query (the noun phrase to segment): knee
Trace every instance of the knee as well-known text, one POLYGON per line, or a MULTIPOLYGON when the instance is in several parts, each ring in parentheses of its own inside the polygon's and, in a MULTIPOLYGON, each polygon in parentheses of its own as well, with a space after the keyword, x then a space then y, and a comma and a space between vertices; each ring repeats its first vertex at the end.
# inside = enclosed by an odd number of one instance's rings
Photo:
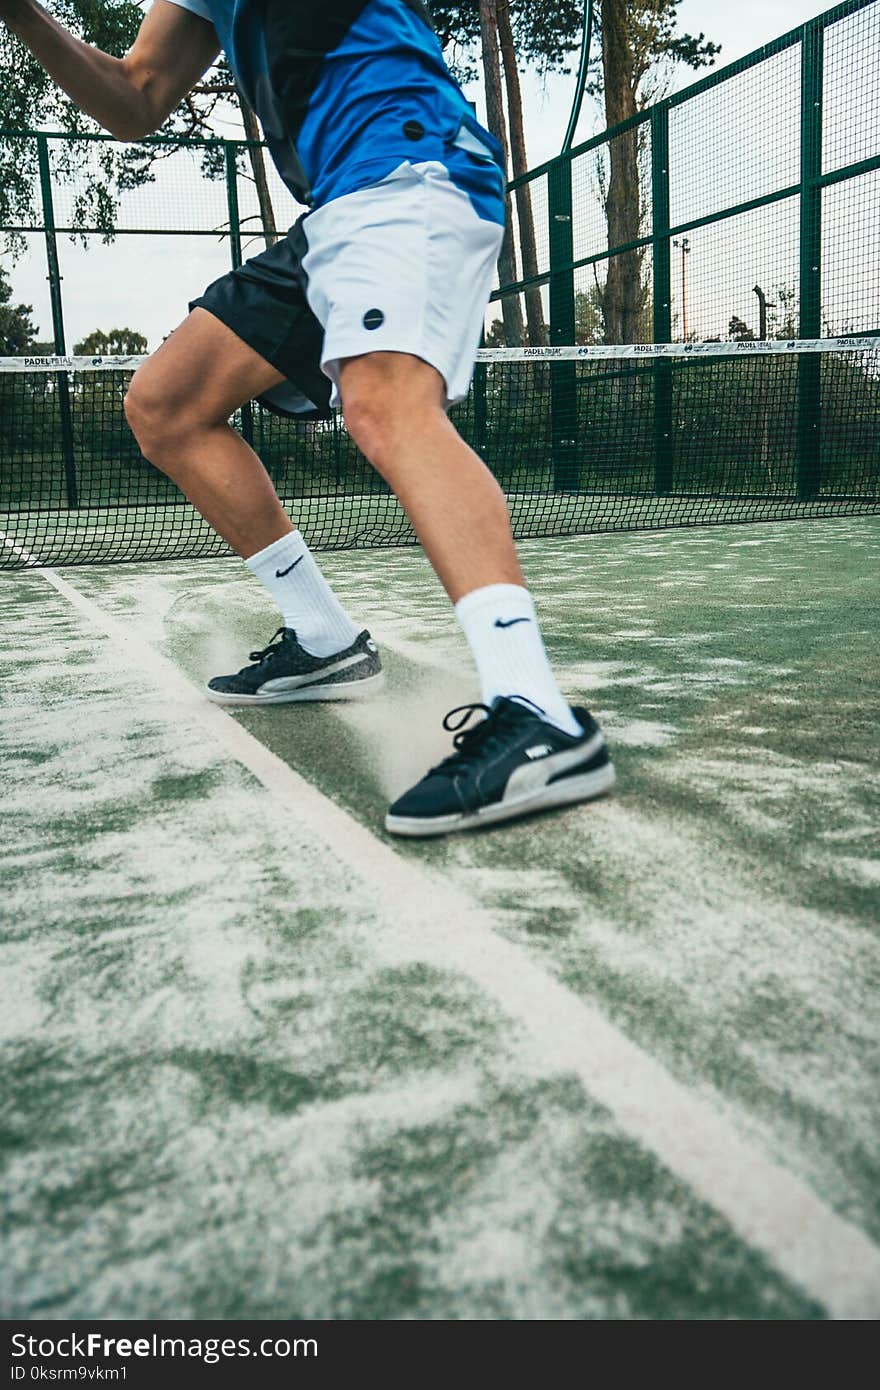
POLYGON ((136 373, 125 396, 124 405, 125 416, 143 456, 156 467, 162 468, 165 462, 170 460, 171 431, 169 427, 169 413, 167 406, 140 373, 136 373))
POLYGON ((346 395, 344 403, 344 419, 349 434, 363 454, 376 465, 387 451, 392 432, 392 413, 386 400, 381 397, 361 392, 346 395))
POLYGON ((344 418, 348 432, 359 449, 380 472, 393 461, 403 444, 429 425, 433 416, 445 421, 445 412, 431 404, 412 400, 389 399, 388 395, 357 392, 347 396, 344 402, 344 418))
POLYGON ((157 468, 173 477, 185 460, 187 442, 199 429, 198 415, 191 403, 179 400, 159 390, 137 372, 130 385, 124 401, 125 416, 144 457, 157 468))

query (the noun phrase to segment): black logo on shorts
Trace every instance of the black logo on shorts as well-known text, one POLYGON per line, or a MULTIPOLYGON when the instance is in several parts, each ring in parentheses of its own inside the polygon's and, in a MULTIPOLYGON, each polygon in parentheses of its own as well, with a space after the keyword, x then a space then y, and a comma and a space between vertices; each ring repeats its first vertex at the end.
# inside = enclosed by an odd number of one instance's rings
POLYGON ((284 577, 290 573, 305 557, 301 556, 291 564, 287 569, 281 570, 276 570, 276 578, 284 577))
POLYGON ((506 629, 518 624, 531 622, 531 620, 524 617, 523 617, 505 621, 501 619, 496 619, 494 626, 500 629, 506 629))
POLYGON ((376 330, 382 326, 385 320, 384 312, 379 309, 374 308, 366 312, 363 318, 363 324, 366 329, 370 331, 376 330))

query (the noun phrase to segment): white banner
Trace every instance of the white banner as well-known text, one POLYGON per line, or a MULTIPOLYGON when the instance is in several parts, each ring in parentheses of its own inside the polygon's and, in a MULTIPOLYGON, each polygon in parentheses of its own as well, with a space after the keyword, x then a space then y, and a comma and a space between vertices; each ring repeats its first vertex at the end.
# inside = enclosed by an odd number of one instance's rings
MULTIPOLYGON (((604 360, 709 357, 777 356, 834 352, 871 352, 880 354, 880 335, 810 340, 781 340, 630 345, 616 346, 571 346, 480 349, 476 360, 481 363, 506 362, 600 361, 604 360)), ((0 358, 0 371, 20 373, 133 371, 148 359, 144 356, 17 356, 0 358)))

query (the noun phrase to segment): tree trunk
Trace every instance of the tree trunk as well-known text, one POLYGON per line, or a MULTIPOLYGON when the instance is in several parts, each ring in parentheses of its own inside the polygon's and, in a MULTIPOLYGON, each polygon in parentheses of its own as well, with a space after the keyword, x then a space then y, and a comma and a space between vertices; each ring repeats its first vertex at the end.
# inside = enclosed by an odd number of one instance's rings
POLYGON ((263 233, 267 249, 275 244, 279 239, 267 175, 261 134, 256 116, 242 92, 238 89, 238 94, 246 137, 248 141, 248 153, 257 194, 263 233))
MULTIPOLYGON (((525 139, 521 87, 514 40, 511 24, 509 0, 495 0, 506 88, 513 175, 515 179, 527 172, 527 155, 525 139)), ((538 276, 538 260, 530 185, 524 183, 516 191, 516 196, 523 278, 529 279, 538 276)), ((536 287, 526 291, 526 310, 530 345, 535 346, 546 346, 548 341, 540 289, 536 287)))
MULTIPOLYGON (((636 115, 635 62, 627 25, 627 0, 602 0, 602 39, 606 122, 609 128, 636 115)), ((640 235, 641 207, 638 161, 638 130, 634 128, 609 142, 610 174, 606 202, 609 248, 637 240, 640 235)), ((638 341, 645 295, 642 279, 642 257, 637 249, 609 258, 607 279, 603 295, 603 310, 606 344, 630 344, 638 341)))
MULTIPOLYGON (((506 173, 508 168, 509 150, 504 112, 498 29, 497 0, 479 0, 482 54, 485 77, 488 128, 503 145, 506 173)), ((507 347, 518 347, 522 345, 524 332, 521 307, 518 296, 502 296, 501 305, 507 347)), ((502 286, 516 282, 518 278, 512 232, 510 199, 508 194, 506 230, 499 259, 499 275, 502 286)))

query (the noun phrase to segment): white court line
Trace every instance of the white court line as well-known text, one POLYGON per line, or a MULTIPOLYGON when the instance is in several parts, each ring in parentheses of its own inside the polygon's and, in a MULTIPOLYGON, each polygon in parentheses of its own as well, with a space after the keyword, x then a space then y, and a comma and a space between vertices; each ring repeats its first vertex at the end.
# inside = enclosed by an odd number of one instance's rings
POLYGON ((577 1075, 588 1094, 609 1110, 624 1133, 654 1154, 701 1199, 723 1216, 740 1239, 767 1257, 777 1269, 838 1319, 873 1319, 880 1315, 880 1250, 862 1231, 827 1207, 810 1188, 742 1137, 732 1123, 682 1084, 603 1016, 602 1012, 554 979, 523 950, 494 932, 492 916, 430 870, 402 856, 343 811, 202 694, 169 661, 52 570, 37 571, 95 627, 106 633, 169 699, 169 717, 184 717, 243 766, 346 866, 359 877, 378 904, 393 903, 394 921, 382 917, 376 928, 376 947, 393 962, 424 962, 471 979, 532 1037, 549 1067, 577 1075))

